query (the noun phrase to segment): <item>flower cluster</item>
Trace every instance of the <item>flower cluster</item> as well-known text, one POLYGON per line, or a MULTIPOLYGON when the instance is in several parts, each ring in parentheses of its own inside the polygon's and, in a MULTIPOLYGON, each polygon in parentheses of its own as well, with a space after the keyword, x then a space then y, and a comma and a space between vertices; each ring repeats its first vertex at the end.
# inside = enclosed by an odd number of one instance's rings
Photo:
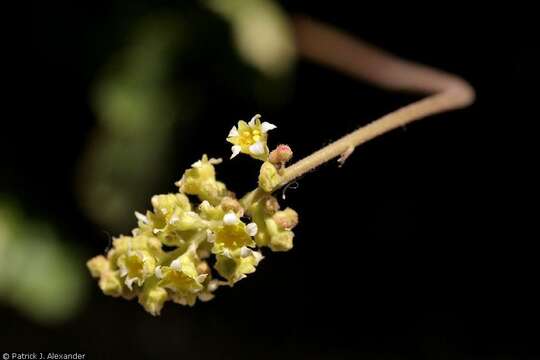
POLYGON ((121 236, 113 240, 113 245, 106 255, 96 256, 87 262, 91 275, 99 280, 100 289, 107 295, 129 299, 138 298, 139 303, 152 315, 158 315, 166 301, 170 300, 183 305, 194 305, 197 300, 206 301, 212 299, 219 286, 231 286, 255 271, 258 264, 263 258, 261 247, 268 247, 273 251, 286 251, 292 248, 294 235, 292 230, 298 222, 298 214, 289 207, 281 211, 277 199, 271 194, 281 183, 281 175, 287 162, 292 156, 292 150, 286 145, 280 145, 270 153, 267 144, 267 132, 276 126, 261 121, 257 114, 249 123, 241 121, 230 131, 227 141, 233 143, 233 157, 241 152, 262 161, 257 189, 239 199, 221 182, 216 180, 215 165, 221 163, 220 159, 210 159, 205 155, 188 169, 177 183, 178 193, 153 196, 151 200, 152 209, 144 214, 135 212, 138 224, 130 236, 121 236))

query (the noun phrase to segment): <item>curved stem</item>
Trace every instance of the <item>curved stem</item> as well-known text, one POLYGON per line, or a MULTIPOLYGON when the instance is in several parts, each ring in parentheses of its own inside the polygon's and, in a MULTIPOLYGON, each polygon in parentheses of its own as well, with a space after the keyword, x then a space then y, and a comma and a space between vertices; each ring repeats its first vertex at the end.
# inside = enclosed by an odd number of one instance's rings
POLYGON ((359 145, 391 130, 433 114, 469 106, 475 99, 474 91, 468 83, 459 77, 422 65, 403 60, 332 28, 304 17, 298 17, 294 21, 298 49, 301 55, 315 61, 332 67, 386 89, 415 92, 432 95, 388 114, 356 130, 286 168, 282 174, 283 180, 280 186, 284 185, 305 173, 359 145))

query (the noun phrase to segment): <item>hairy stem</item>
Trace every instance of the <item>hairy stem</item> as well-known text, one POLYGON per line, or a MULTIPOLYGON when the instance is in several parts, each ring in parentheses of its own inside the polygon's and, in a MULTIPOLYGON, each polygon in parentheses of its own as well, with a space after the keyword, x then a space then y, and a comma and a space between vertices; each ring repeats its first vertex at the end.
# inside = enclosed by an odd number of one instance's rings
POLYGON ((328 26, 304 17, 297 17, 294 22, 299 53, 309 59, 329 66, 386 89, 415 92, 429 95, 425 98, 388 114, 354 131, 286 168, 282 175, 283 179, 281 187, 305 173, 359 145, 391 130, 433 114, 469 106, 474 100, 475 94, 471 86, 459 77, 422 65, 403 60, 328 26))

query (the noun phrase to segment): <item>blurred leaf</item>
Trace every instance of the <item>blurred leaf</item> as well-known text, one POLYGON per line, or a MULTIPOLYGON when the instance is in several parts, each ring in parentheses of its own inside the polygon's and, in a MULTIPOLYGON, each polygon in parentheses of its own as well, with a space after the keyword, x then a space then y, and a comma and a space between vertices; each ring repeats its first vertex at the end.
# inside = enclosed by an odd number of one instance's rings
POLYGON ((271 0, 208 0, 204 2, 213 10, 221 15, 230 22, 234 32, 234 38, 237 49, 244 60, 268 76, 280 76, 290 71, 296 56, 293 34, 287 16, 277 3, 271 0))
POLYGON ((25 218, 15 206, 4 200, 0 200, 0 301, 7 303, 39 322, 48 323, 65 320, 73 316, 80 306, 85 296, 85 288, 88 282, 81 264, 82 256, 72 249, 61 243, 50 225, 25 218))

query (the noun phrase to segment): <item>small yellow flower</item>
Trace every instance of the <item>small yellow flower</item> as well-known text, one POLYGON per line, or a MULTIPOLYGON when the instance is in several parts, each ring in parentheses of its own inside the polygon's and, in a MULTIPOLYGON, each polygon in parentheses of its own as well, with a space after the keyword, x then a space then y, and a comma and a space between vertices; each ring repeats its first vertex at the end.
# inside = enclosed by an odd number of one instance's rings
POLYGON ((255 242, 253 241, 252 236, 255 236, 257 232, 257 225, 253 223, 246 225, 238 218, 236 214, 231 211, 226 214, 223 218, 222 225, 217 227, 211 237, 214 244, 212 251, 216 254, 222 254, 226 256, 230 255, 231 252, 243 247, 247 246, 251 247, 255 246, 255 242))
POLYGON ((147 251, 153 256, 158 258, 163 256, 162 245, 158 239, 152 236, 148 236, 145 234, 140 234, 135 236, 120 236, 117 238, 113 238, 113 248, 107 253, 107 259, 116 266, 118 258, 122 255, 130 251, 142 250, 147 251))
POLYGON ((158 284, 160 286, 171 290, 179 296, 199 293, 203 288, 202 282, 206 279, 207 274, 198 274, 192 255, 187 253, 175 259, 169 266, 160 266, 156 267, 155 272, 156 277, 160 280, 158 284))
POLYGON ((241 248, 233 253, 231 257, 220 255, 215 256, 217 259, 215 267, 219 274, 228 280, 231 285, 244 278, 249 274, 255 272, 257 264, 263 259, 262 253, 244 248, 241 248))
POLYGON ((227 141, 233 144, 231 158, 233 158, 240 153, 245 153, 257 159, 265 161, 268 157, 269 151, 267 144, 267 132, 276 128, 276 126, 270 123, 266 122, 261 123, 259 114, 257 114, 247 123, 242 120, 238 122, 238 127, 234 126, 230 131, 227 138, 227 141))
POLYGON ((117 264, 120 271, 120 276, 125 278, 124 283, 132 291, 132 285, 135 281, 141 287, 146 278, 153 275, 156 265, 156 259, 147 252, 145 251, 129 251, 118 258, 117 264))
POLYGON ((201 159, 192 164, 191 168, 185 171, 181 179, 175 183, 179 188, 182 193, 193 195, 197 195, 201 201, 205 200, 214 206, 219 205, 219 204, 224 196, 228 195, 228 191, 224 183, 216 180, 215 170, 214 165, 219 164, 221 159, 208 158, 206 154, 201 159))

